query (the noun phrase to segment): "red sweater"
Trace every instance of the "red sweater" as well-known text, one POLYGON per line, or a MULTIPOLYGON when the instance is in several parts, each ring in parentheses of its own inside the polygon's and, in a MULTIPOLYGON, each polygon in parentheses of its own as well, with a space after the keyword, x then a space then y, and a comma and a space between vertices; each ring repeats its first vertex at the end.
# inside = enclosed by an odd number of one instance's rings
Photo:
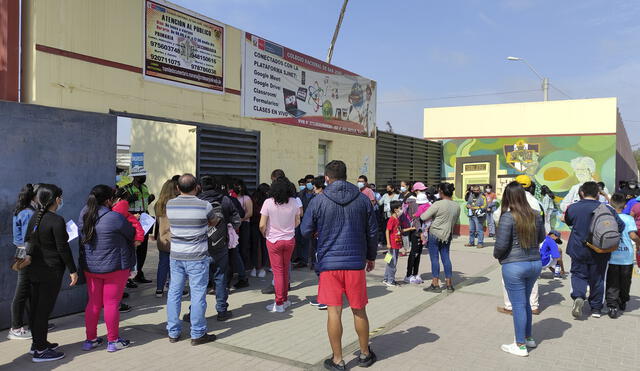
POLYGON ((112 210, 119 213, 123 216, 131 223, 135 230, 134 241, 138 241, 140 242, 144 241, 145 234, 143 229, 138 219, 134 215, 129 212, 129 204, 127 200, 122 200, 113 205, 112 210))

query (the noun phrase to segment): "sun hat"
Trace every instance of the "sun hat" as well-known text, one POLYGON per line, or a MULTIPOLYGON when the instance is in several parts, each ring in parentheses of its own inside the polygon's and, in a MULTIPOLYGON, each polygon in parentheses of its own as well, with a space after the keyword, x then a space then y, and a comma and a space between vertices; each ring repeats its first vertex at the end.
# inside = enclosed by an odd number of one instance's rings
POLYGON ((412 191, 423 191, 428 188, 424 185, 425 184, 421 182, 417 182, 413 184, 412 191))

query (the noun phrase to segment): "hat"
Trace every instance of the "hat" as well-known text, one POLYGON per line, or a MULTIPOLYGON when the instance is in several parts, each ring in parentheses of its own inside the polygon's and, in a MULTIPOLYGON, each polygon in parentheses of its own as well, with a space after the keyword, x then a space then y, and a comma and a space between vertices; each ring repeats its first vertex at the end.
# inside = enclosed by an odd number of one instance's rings
POLYGON ((428 188, 423 184, 425 183, 419 182, 415 182, 412 188, 413 191, 423 191, 428 188))
POLYGON ((562 244, 562 241, 560 241, 561 237, 561 233, 559 231, 555 230, 551 230, 549 233, 549 235, 553 235, 556 236, 556 241, 558 244, 562 244))
POLYGON ((146 176, 147 174, 146 170, 142 167, 132 167, 129 175, 132 177, 142 176, 146 176))
POLYGON ((527 188, 531 186, 531 178, 527 175, 520 175, 515 178, 515 181, 522 185, 525 188, 527 188))
POLYGON ((416 198, 416 204, 420 205, 425 204, 429 202, 427 197, 426 194, 422 193, 420 194, 418 194, 416 198))

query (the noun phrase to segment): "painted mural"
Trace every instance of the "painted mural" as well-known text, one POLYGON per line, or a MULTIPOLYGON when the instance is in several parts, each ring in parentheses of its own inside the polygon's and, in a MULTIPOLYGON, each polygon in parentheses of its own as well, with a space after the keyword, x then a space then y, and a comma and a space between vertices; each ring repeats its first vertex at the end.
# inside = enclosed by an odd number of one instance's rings
POLYGON ((492 177, 481 179, 488 179, 490 184, 494 184, 499 197, 504 186, 521 174, 527 174, 534 180, 539 189, 541 185, 547 185, 556 195, 556 204, 560 208, 578 197, 577 190, 582 183, 589 180, 603 181, 609 190, 615 189, 616 149, 616 135, 594 135, 592 136, 561 136, 460 139, 446 140, 443 145, 445 178, 465 186, 471 182, 465 182, 464 178, 468 176, 472 179, 480 179, 477 174, 467 171, 473 165, 474 158, 485 159, 489 156, 496 156, 496 161, 487 162, 488 166, 495 166, 492 177), (464 160, 464 171, 456 168, 456 163, 460 164, 464 160))

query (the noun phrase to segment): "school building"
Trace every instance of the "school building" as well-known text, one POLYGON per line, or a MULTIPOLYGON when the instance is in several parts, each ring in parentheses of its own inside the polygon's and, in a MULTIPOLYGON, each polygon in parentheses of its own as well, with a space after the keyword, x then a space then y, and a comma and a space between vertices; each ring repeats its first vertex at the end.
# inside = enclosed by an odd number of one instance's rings
MULTIPOLYGON (((424 138, 443 141, 443 179, 455 184, 455 198, 462 203, 468 186, 490 184, 494 186, 499 198, 504 187, 521 174, 529 175, 538 186, 547 185, 556 195, 556 204, 561 205, 564 197, 585 181, 603 181, 610 192, 615 192, 618 182, 637 178, 638 170, 615 98, 586 99, 436 108, 424 109, 424 138)), ((461 218, 461 229, 464 234, 468 226, 468 220, 464 214, 461 218)), ((567 226, 557 220, 553 227, 567 231, 567 226)))

